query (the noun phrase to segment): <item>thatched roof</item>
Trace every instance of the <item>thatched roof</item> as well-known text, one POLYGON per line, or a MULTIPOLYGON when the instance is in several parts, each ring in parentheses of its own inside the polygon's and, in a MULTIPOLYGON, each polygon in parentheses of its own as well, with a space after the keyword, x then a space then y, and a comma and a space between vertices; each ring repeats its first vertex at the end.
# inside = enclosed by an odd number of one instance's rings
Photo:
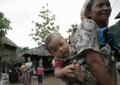
POLYGON ((19 47, 17 45, 8 38, 6 36, 2 38, 4 44, 5 44, 15 47, 19 47))
POLYGON ((114 18, 116 19, 120 18, 120 11, 117 16, 114 18))
POLYGON ((16 58, 17 59, 15 59, 17 63, 20 62, 18 63, 22 63, 26 60, 25 59, 23 56, 24 53, 17 53, 16 58))
POLYGON ((41 56, 50 56, 51 55, 47 50, 44 45, 41 45, 41 46, 34 48, 31 49, 25 52, 24 54, 36 55, 41 56))
POLYGON ((41 45, 41 46, 27 50, 26 52, 18 53, 17 54, 16 58, 17 56, 16 61, 17 62, 21 63, 25 61, 25 55, 38 56, 43 57, 44 56, 48 57, 46 56, 51 56, 51 55, 47 50, 44 45, 41 45))

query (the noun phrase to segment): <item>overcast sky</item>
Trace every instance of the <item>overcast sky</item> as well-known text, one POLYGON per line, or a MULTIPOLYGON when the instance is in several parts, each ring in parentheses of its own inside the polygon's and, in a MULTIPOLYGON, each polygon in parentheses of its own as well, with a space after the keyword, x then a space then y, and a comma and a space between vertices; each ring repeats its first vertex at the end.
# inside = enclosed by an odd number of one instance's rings
MULTIPOLYGON (((60 34, 61 32, 62 36, 67 37, 68 35, 66 31, 70 28, 70 24, 77 23, 78 25, 81 21, 80 20, 80 11, 82 6, 84 2, 84 0, 0 0, 0 11, 5 14, 3 15, 11 21, 11 25, 10 25, 13 29, 9 31, 8 32, 7 37, 11 40, 17 45, 22 47, 26 47, 28 46, 30 48, 37 47, 37 43, 33 40, 32 39, 29 35, 31 33, 31 29, 35 27, 35 25, 30 22, 35 21, 40 21, 40 18, 38 17, 39 11, 40 11, 42 6, 46 5, 46 3, 49 3, 49 11, 50 9, 52 13, 56 15, 57 24, 60 26, 60 34)), ((119 20, 116 20, 114 19, 117 14, 119 13, 120 9, 120 0, 116 1, 118 0, 110 0, 112 9, 111 18, 110 16, 110 21, 109 25, 115 24, 114 23, 119 20), (115 2, 117 1, 117 3, 115 2)))

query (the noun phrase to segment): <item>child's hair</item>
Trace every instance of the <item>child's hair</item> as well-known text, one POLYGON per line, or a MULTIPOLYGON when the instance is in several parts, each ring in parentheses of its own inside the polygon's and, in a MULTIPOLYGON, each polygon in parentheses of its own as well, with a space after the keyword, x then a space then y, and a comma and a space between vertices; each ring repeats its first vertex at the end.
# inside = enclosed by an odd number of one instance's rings
POLYGON ((45 46, 48 51, 49 51, 48 46, 48 45, 53 37, 58 36, 63 37, 58 33, 53 33, 49 35, 48 35, 45 41, 45 46))

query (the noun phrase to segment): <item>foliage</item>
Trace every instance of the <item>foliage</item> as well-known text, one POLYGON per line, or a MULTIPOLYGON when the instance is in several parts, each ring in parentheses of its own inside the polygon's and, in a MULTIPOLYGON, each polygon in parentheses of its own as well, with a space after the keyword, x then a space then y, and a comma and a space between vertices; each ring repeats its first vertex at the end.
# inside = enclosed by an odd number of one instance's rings
POLYGON ((29 47, 18 47, 17 49, 17 53, 25 52, 25 51, 29 50, 29 47))
POLYGON ((71 30, 78 27, 78 24, 72 24, 69 26, 72 26, 68 29, 67 33, 71 33, 73 31, 71 30))
POLYGON ((7 34, 7 30, 13 29, 10 27, 10 21, 6 18, 5 18, 3 13, 1 11, 0 14, 0 47, 4 47, 3 46, 2 38, 7 34))
POLYGON ((120 42, 120 21, 119 21, 113 25, 109 27, 110 31, 114 34, 115 38, 119 44, 120 42))
POLYGON ((78 29, 78 24, 72 24, 69 26, 71 26, 67 31, 68 34, 69 32, 69 37, 66 39, 70 45, 71 41, 70 39, 74 31, 76 31, 77 27, 78 29))
POLYGON ((48 5, 47 3, 46 6, 42 6, 42 10, 41 10, 39 15, 38 15, 40 18, 41 22, 33 22, 35 21, 31 22, 35 24, 35 28, 32 29, 33 34, 32 32, 29 36, 31 36, 33 40, 35 40, 39 46, 40 45, 43 44, 45 40, 46 36, 47 36, 51 33, 58 32, 59 30, 59 26, 57 25, 55 25, 56 17, 53 13, 52 15, 51 12, 48 8, 47 9, 48 5))

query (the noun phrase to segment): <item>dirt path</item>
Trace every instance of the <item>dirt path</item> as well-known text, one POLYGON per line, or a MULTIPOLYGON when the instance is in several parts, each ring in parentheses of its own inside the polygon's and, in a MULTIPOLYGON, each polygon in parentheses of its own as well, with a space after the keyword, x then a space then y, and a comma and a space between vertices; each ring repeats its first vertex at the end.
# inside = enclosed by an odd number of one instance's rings
MULTIPOLYGON (((50 77, 45 77, 43 81, 44 81, 43 84, 44 85, 65 85, 65 84, 62 80, 58 79, 53 76, 48 76, 50 77)), ((33 77, 32 80, 32 84, 30 85, 38 85, 37 80, 37 78, 33 77)), ((118 80, 118 85, 120 85, 120 74, 118 73, 117 72, 118 80)), ((12 85, 24 85, 22 84, 18 83, 20 84, 9 84, 12 85)))
MULTIPOLYGON (((43 85, 65 85, 65 83, 63 81, 52 76, 48 76, 50 77, 45 77, 43 81, 43 85)), ((32 84, 30 85, 38 85, 37 78, 33 77, 32 80, 32 84)), ((9 84, 12 85, 24 85, 20 83, 18 84, 9 84)))

